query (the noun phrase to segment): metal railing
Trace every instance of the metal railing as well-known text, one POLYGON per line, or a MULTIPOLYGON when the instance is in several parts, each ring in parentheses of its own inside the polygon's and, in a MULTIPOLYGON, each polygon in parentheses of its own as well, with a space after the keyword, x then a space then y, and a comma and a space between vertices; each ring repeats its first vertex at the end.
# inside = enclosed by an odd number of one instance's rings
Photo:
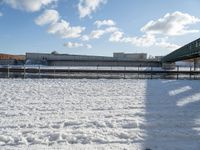
POLYGON ((200 79, 200 68, 195 68, 191 66, 190 67, 182 66, 177 66, 175 69, 171 70, 165 70, 159 67, 140 67, 142 66, 134 67, 103 67, 99 66, 93 67, 77 67, 69 66, 65 67, 49 66, 13 66, 9 65, 7 66, 0 66, 0 78, 55 78, 108 78, 113 78, 113 79, 117 78, 130 79, 130 78, 135 79, 200 79))

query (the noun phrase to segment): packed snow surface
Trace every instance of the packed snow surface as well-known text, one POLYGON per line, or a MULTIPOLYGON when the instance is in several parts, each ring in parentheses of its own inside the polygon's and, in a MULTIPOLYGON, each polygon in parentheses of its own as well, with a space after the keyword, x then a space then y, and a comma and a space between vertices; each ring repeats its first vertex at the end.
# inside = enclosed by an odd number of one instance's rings
POLYGON ((82 149, 86 150, 91 149, 110 150, 108 149, 152 150, 200 150, 200 81, 174 80, 108 80, 104 79, 100 80, 89 80, 85 79, 79 80, 51 80, 45 79, 37 80, 27 79, 23 80, 19 79, 0 79, 0 150, 13 149, 82 149))

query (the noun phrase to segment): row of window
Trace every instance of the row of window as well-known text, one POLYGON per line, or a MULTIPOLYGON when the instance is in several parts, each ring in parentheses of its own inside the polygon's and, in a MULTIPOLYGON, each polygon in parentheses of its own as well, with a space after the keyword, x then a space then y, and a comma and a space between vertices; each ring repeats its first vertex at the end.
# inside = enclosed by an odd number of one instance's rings
POLYGON ((196 47, 200 47, 200 40, 197 40, 196 43, 196 47))
POLYGON ((188 45, 188 47, 191 51, 193 48, 197 48, 200 47, 200 40, 197 40, 193 42, 188 45))

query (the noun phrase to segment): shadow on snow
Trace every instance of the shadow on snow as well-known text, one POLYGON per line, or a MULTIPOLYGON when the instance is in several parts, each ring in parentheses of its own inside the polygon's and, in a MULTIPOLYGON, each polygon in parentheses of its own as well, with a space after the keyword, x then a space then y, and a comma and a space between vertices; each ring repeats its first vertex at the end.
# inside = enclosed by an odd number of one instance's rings
POLYGON ((167 150, 185 150, 200 150, 200 96, 199 81, 193 82, 195 81, 175 80, 147 80, 146 93, 146 111, 145 118, 146 122, 145 126, 146 134, 144 146, 147 149, 156 150, 154 149, 167 150))

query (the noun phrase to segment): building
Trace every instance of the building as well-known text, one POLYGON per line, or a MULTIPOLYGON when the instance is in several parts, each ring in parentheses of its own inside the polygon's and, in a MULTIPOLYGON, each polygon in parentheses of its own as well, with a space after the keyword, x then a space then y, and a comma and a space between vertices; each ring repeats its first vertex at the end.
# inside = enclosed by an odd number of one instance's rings
MULTIPOLYGON (((83 63, 84 62, 101 61, 111 60, 114 58, 110 57, 98 56, 78 55, 60 54, 52 52, 51 54, 45 53, 26 53, 26 62, 31 64, 35 64, 52 65, 62 65, 60 66, 67 65, 75 65, 75 63, 78 64, 78 62, 82 62, 82 64, 79 65, 82 65, 83 63)), ((85 63, 83 64, 87 65, 87 63, 85 63)))
POLYGON ((25 56, 21 55, 16 55, 4 54, 0 54, 0 60, 12 60, 10 59, 17 60, 25 60, 25 56))
POLYGON ((44 53, 26 53, 26 64, 40 64, 52 66, 152 66, 160 66, 160 62, 156 61, 151 61, 147 60, 147 54, 140 53, 134 54, 115 53, 114 52, 113 57, 99 56, 79 55, 60 54, 56 53, 50 53, 52 54, 44 53))
POLYGON ((163 57, 164 56, 155 56, 155 60, 161 61, 163 57))
POLYGON ((145 53, 113 53, 113 57, 116 58, 121 59, 136 60, 146 60, 147 58, 147 54, 145 53))
POLYGON ((16 55, 4 54, 0 54, 0 65, 12 65, 23 64, 25 59, 25 56, 21 55, 16 55))

